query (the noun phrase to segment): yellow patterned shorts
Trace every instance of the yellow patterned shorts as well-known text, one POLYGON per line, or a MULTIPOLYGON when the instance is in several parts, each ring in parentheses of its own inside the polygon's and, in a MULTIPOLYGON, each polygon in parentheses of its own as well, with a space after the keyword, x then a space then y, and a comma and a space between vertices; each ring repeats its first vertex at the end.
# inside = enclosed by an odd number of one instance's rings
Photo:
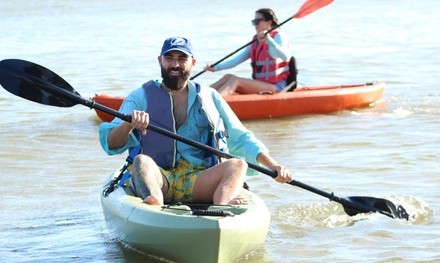
POLYGON ((177 202, 190 203, 192 202, 192 194, 194 183, 195 181, 202 171, 206 170, 206 167, 194 165, 183 159, 179 159, 176 166, 168 170, 160 169, 163 175, 167 178, 169 185, 169 190, 164 199, 165 203, 173 203, 177 202))

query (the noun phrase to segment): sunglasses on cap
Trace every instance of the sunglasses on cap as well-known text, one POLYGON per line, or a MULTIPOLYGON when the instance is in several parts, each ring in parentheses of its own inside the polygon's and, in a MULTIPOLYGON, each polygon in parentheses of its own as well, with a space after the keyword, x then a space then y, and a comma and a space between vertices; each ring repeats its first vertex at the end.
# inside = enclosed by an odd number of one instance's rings
POLYGON ((257 25, 262 21, 268 21, 262 18, 257 18, 252 20, 251 19, 252 25, 257 25))

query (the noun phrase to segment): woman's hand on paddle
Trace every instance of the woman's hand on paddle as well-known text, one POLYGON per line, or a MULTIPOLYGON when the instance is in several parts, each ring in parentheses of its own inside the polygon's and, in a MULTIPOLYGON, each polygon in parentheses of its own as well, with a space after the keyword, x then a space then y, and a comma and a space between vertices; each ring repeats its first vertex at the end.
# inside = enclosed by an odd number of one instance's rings
POLYGON ((204 71, 206 71, 215 72, 215 68, 210 65, 212 64, 207 64, 204 69, 204 71))
POLYGON ((266 30, 259 32, 257 35, 258 41, 261 42, 265 42, 267 39, 269 35, 267 34, 267 30, 266 30))
POLYGON ((134 110, 131 114, 132 119, 131 124, 134 129, 137 129, 141 131, 143 135, 145 135, 147 131, 147 129, 149 122, 149 115, 147 112, 143 111, 134 110))

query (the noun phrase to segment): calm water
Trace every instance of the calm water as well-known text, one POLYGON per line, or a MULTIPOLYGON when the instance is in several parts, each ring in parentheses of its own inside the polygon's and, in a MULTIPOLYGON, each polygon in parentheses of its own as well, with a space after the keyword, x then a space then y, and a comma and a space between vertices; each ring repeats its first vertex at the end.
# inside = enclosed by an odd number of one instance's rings
MULTIPOLYGON (((279 119, 245 122, 269 147, 274 157, 294 171, 298 180, 341 196, 363 195, 389 199, 404 206, 412 216, 409 222, 393 220, 383 216, 347 217, 340 206, 312 193, 287 185, 281 185, 264 175, 248 179, 251 188, 265 200, 272 214, 271 228, 265 245, 238 262, 351 262, 355 260, 367 262, 440 262, 440 193, 440 134, 440 92, 438 88, 440 47, 438 36, 440 6, 437 1, 381 0, 359 1, 340 0, 306 17, 290 21, 281 29, 289 38, 300 69, 299 81, 306 85, 361 83, 380 79, 388 83, 382 100, 370 108, 324 115, 301 116, 279 119)), ((0 207, 0 262, 158 262, 152 257, 136 253, 114 241, 107 232, 99 200, 100 188, 105 178, 124 161, 125 156, 108 157, 101 149, 97 137, 98 122, 94 112, 82 106, 70 108, 54 108, 26 101, 0 89, 1 124, 0 165, 1 202, 0 207)), ((188 36, 193 42, 199 63, 195 73, 201 70, 206 63, 215 62, 249 41, 254 32, 250 22, 256 9, 267 6, 266 1, 134 1, 40 1, 0 0, 0 59, 18 58, 32 61, 45 66, 61 75, 84 97, 92 97, 97 93, 124 95, 145 81, 160 76, 156 58, 165 37, 176 35, 188 36)), ((299 1, 273 0, 271 5, 281 21, 293 15, 303 3, 299 1)), ((224 73, 204 73, 197 80, 203 84, 210 84, 224 73)), ((249 76, 249 63, 229 71, 244 76, 249 76)))

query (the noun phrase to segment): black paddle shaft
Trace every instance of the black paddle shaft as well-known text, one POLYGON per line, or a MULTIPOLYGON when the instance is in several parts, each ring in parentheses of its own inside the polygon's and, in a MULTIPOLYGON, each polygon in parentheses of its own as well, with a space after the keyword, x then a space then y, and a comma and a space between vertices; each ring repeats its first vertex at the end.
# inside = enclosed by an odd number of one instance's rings
MULTIPOLYGON (((77 92, 63 79, 55 73, 48 69, 34 63, 22 60, 12 59, 0 61, 0 84, 7 90, 17 96, 42 104, 61 107, 69 107, 79 104, 102 111, 119 118, 124 121, 131 123, 132 117, 100 104, 96 103, 92 100, 84 98, 77 92)), ((394 204, 388 200, 370 197, 358 197, 340 198, 331 193, 326 192, 295 180, 288 183, 325 197, 332 201, 338 202, 343 206, 345 211, 351 216, 359 213, 378 212, 393 218, 403 218, 408 219, 408 215, 405 210, 400 205, 396 208, 394 204)), ((229 159, 237 157, 198 142, 179 135, 149 123, 147 129, 217 155, 217 156, 229 159)), ((248 166, 255 170, 275 178, 277 175, 277 171, 248 162, 248 166)))

